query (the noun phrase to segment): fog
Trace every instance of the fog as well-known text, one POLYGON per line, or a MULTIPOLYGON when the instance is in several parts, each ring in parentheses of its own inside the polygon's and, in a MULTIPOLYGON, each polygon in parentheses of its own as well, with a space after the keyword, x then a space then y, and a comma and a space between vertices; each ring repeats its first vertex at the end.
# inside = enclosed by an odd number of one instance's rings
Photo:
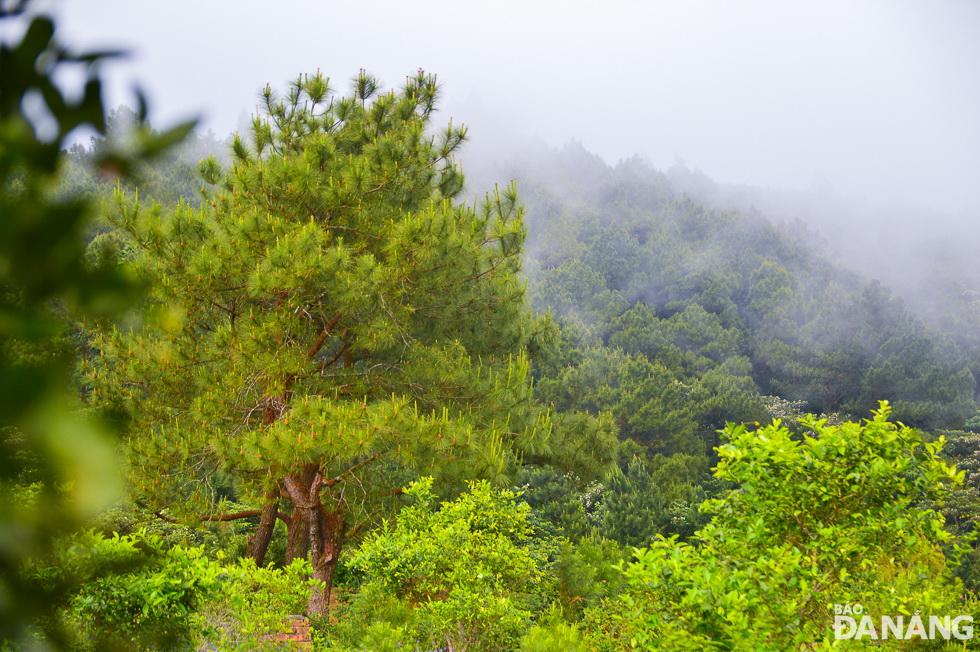
POLYGON ((219 135, 233 130, 243 113, 254 111, 257 90, 266 83, 281 85, 299 73, 319 69, 343 86, 362 67, 394 87, 419 67, 438 74, 445 90, 444 115, 472 125, 472 136, 507 143, 537 138, 556 147, 574 138, 611 164, 637 153, 662 170, 680 159, 719 182, 799 189, 828 186, 846 196, 913 202, 952 213, 976 212, 980 204, 980 38, 980 5, 972 1, 836 0, 803 3, 769 0, 675 2, 614 0, 600 3, 540 0, 461 3, 435 0, 350 3, 288 0, 271 5, 240 0, 130 2, 123 0, 46 0, 60 20, 63 38, 77 47, 127 46, 134 56, 109 68, 113 103, 133 103, 130 87, 138 81, 148 93, 158 124, 198 114, 219 135))
POLYGON ((245 1, 136 3, 119 0, 43 0, 33 5, 55 13, 63 39, 77 49, 125 47, 132 56, 107 66, 110 106, 135 103, 132 87, 138 83, 150 99, 152 123, 162 127, 196 115, 220 137, 238 128, 256 108, 258 89, 267 83, 280 87, 299 73, 322 70, 341 92, 358 69, 367 69, 391 88, 420 68, 438 74, 444 93, 440 119, 468 124, 471 138, 463 162, 481 183, 518 175, 523 182, 548 183, 540 171, 541 151, 570 146, 601 157, 581 169, 590 174, 634 156, 668 175, 677 188, 711 204, 759 210, 776 221, 804 220, 827 241, 830 252, 846 265, 883 280, 908 296, 927 289, 930 267, 959 265, 974 288, 980 275, 971 247, 977 241, 980 198, 980 6, 975 1, 838 0, 790 3, 771 0, 674 2, 613 0, 604 3, 542 0, 461 3, 437 0, 360 3, 282 1, 273 6, 245 1))

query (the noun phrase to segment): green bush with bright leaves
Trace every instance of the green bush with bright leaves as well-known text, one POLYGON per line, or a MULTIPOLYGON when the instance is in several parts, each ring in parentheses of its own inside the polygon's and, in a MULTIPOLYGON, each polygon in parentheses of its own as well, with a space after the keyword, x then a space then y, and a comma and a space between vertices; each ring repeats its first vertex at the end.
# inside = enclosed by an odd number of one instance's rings
POLYGON ((250 649, 282 649, 285 644, 272 640, 273 635, 283 630, 286 616, 302 613, 315 583, 309 579, 309 563, 298 559, 286 568, 259 568, 250 560, 208 559, 203 546, 169 545, 162 537, 144 533, 107 537, 93 531, 80 532, 58 542, 56 555, 48 566, 30 562, 23 573, 36 585, 43 587, 71 583, 74 587, 54 616, 71 634, 68 649, 83 651, 154 649, 179 650, 206 648, 214 651, 250 649))
POLYGON ((530 627, 520 641, 519 652, 587 652, 588 648, 580 629, 576 624, 567 622, 562 618, 560 610, 553 607, 550 611, 546 612, 538 622, 530 627))
POLYGON ((56 555, 51 564, 43 566, 30 564, 25 571, 29 578, 41 586, 76 582, 77 587, 61 607, 58 617, 73 635, 70 650, 122 650, 145 649, 153 645, 158 649, 185 649, 195 637, 194 614, 202 604, 217 597, 227 574, 222 567, 205 556, 202 548, 176 546, 168 548, 158 536, 115 536, 107 538, 92 531, 79 533, 59 542, 56 555))
POLYGON ((797 436, 777 422, 751 431, 742 425, 727 427, 715 477, 736 483, 737 488, 703 506, 714 518, 695 536, 696 546, 661 537, 647 548, 635 550, 636 560, 625 567, 626 592, 588 611, 587 620, 594 647, 600 650, 792 650, 804 645, 832 646, 833 603, 861 604, 869 614, 958 614, 966 608, 956 600, 962 591, 950 577, 942 547, 959 548, 937 512, 919 507, 926 501, 939 501, 963 476, 939 457, 943 439, 925 444, 916 431, 888 420, 890 408, 884 402, 868 421, 829 426, 822 420, 802 418, 806 433, 797 436))
MULTIPOLYGON (((366 635, 425 649, 490 650, 513 649, 529 626, 534 611, 543 607, 550 587, 545 573, 547 549, 534 539, 529 506, 516 501, 517 495, 510 491, 493 489, 487 482, 471 482, 469 491, 455 500, 437 505, 430 477, 411 484, 404 492, 416 502, 400 511, 398 519, 367 538, 349 562, 366 575, 366 580, 352 608, 376 621, 366 635)), ((366 645, 363 639, 353 643, 358 646, 366 645)))
POLYGON ((285 568, 259 567, 250 559, 239 559, 225 564, 222 570, 223 588, 196 612, 193 619, 194 630, 197 634, 196 649, 204 648, 218 652, 229 650, 277 650, 290 649, 290 643, 274 640, 274 634, 284 632, 288 616, 304 614, 310 593, 320 588, 318 581, 310 579, 310 563, 306 560, 295 560, 285 568))

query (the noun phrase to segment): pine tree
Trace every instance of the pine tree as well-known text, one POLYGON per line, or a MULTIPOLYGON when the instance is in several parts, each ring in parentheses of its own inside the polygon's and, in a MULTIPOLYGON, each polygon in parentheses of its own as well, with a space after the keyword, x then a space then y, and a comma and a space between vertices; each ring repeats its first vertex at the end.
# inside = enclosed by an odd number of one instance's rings
POLYGON ((435 136, 429 125, 438 97, 435 77, 420 72, 396 92, 380 93, 377 80, 361 72, 350 95, 337 97, 320 74, 298 77, 282 98, 267 86, 249 140, 235 138, 233 167, 225 174, 212 158, 200 166, 209 188, 199 209, 183 205, 168 214, 118 198, 110 219, 116 230, 93 242, 95 248, 116 249, 150 285, 151 295, 131 330, 94 329, 95 362, 88 372, 93 395, 101 405, 127 417, 133 489, 140 502, 188 518, 216 520, 261 516, 248 553, 262 561, 277 518, 286 522, 288 559, 308 554, 326 591, 311 598, 311 612, 325 611, 337 559, 348 537, 369 525, 408 481, 424 473, 450 488, 471 477, 505 481, 521 461, 562 458, 582 468, 604 463, 612 444, 601 428, 553 429, 548 413, 533 406, 528 357, 546 338, 547 320, 535 320, 526 306, 520 268, 525 228, 513 186, 472 206, 458 201, 464 180, 452 157, 465 139, 465 129, 450 124, 435 136), (261 509, 222 514, 222 498, 231 495, 263 505, 261 509), (596 443, 570 440, 591 435, 596 443))

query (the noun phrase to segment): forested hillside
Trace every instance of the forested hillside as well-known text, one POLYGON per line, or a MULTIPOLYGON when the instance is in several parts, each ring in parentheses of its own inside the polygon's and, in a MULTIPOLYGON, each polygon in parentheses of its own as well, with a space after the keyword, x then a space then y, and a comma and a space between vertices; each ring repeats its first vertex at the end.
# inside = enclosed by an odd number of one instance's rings
MULTIPOLYGON (((562 149, 529 151, 527 161, 511 158, 507 165, 491 159, 472 161, 485 186, 494 178, 517 178, 528 209, 529 230, 525 268, 532 308, 554 315, 560 330, 556 353, 536 366, 538 397, 562 408, 612 414, 629 452, 620 462, 622 477, 606 485, 605 522, 613 533, 616 509, 628 514, 632 532, 617 537, 634 545, 659 533, 689 534, 698 517, 690 502, 702 499, 720 430, 728 423, 765 423, 776 417, 790 423, 805 412, 837 420, 862 418, 882 400, 890 400, 897 420, 930 431, 959 429, 976 414, 978 355, 959 322, 944 333, 879 282, 830 258, 827 242, 803 223, 761 213, 713 207, 691 198, 689 179, 653 169, 636 158, 611 167, 574 142, 562 149), (631 459, 634 442, 644 454, 631 459)), ((714 187, 702 176, 701 186, 714 187)))
POLYGON ((1 188, 7 234, 0 251, 3 444, 0 612, 4 649, 282 649, 285 617, 302 613, 312 625, 312 648, 324 650, 806 650, 841 648, 840 604, 907 620, 892 649, 966 649, 974 644, 959 625, 944 637, 920 636, 911 619, 976 616, 977 552, 980 351, 955 323, 917 313, 865 269, 832 257, 816 231, 786 216, 731 205, 635 158, 612 167, 576 144, 506 166, 465 156, 466 128, 440 120, 437 79, 421 71, 391 90, 363 71, 347 85, 318 74, 300 75, 281 90, 266 85, 251 130, 222 141, 181 128, 160 132, 126 106, 106 114, 97 85, 75 106, 55 98, 34 60, 69 61, 40 18, 16 51, 22 77, 3 78, 1 188), (45 89, 61 131, 53 144, 39 140, 18 99, 33 88, 45 89), (87 144, 70 144, 68 134, 80 123, 97 132, 87 144))
MULTIPOLYGON (((926 428, 959 427, 975 413, 977 351, 953 331, 929 327, 882 283, 830 259, 825 241, 799 221, 786 223, 781 216, 713 207, 674 187, 670 175, 651 169, 636 159, 611 167, 574 145, 535 160, 535 165, 515 166, 496 176, 517 176, 529 211, 528 265, 532 304, 537 311, 551 310, 575 334, 568 337, 584 347, 610 347, 659 361, 682 383, 721 368, 743 370, 732 377, 750 377, 758 394, 801 402, 805 412, 863 415, 885 397, 894 403, 897 416, 906 423, 926 428)), ((742 421, 734 410, 728 420, 742 421)))

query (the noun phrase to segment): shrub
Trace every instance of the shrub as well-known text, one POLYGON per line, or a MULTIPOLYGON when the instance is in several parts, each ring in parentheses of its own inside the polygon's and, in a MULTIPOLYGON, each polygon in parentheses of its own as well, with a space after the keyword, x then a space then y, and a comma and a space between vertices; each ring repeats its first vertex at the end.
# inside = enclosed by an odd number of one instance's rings
POLYGON ((240 559, 238 563, 224 567, 222 590, 209 601, 194 617, 195 628, 198 632, 198 643, 216 651, 235 650, 283 649, 289 643, 274 640, 274 634, 285 631, 285 617, 304 613, 311 592, 321 583, 310 579, 311 571, 309 560, 296 560, 286 568, 257 567, 251 559, 240 559))
POLYGON ((106 537, 88 530, 62 540, 50 566, 27 566, 27 575, 40 586, 54 586, 67 581, 76 582, 76 587, 59 610, 59 616, 73 637, 73 647, 80 650, 130 650, 151 647, 160 650, 185 649, 195 636, 193 615, 200 606, 217 595, 224 573, 220 565, 206 558, 201 548, 174 546, 166 549, 161 538, 144 534, 106 537))
POLYGON ((661 537, 648 548, 635 550, 637 561, 624 567, 628 587, 623 594, 587 611, 586 617, 592 641, 598 650, 675 650, 742 649, 781 651, 833 642, 833 603, 861 604, 870 615, 962 613, 956 597, 962 592, 949 575, 942 547, 958 550, 937 512, 920 507, 928 501, 942 501, 949 484, 962 482, 962 475, 938 457, 943 440, 925 444, 914 430, 888 421, 889 408, 885 402, 869 421, 828 426, 824 420, 801 419, 809 434, 794 436, 778 422, 751 432, 743 426, 729 426, 725 431, 728 441, 720 447, 716 477, 735 483, 736 488, 702 508, 714 514, 711 522, 696 534, 697 547, 661 537))
MULTIPOLYGON (((412 484, 404 491, 417 502, 401 511, 396 524, 389 524, 366 540, 353 555, 350 564, 364 572, 367 578, 350 611, 389 625, 373 625, 372 636, 401 637, 399 642, 425 650, 440 648, 451 650, 492 651, 515 648, 531 621, 532 611, 544 607, 546 546, 534 545, 529 506, 516 502, 516 493, 492 489, 487 482, 470 483, 470 491, 436 509, 431 477, 412 484)), ((366 649, 364 639, 353 641, 358 649, 366 649)))

